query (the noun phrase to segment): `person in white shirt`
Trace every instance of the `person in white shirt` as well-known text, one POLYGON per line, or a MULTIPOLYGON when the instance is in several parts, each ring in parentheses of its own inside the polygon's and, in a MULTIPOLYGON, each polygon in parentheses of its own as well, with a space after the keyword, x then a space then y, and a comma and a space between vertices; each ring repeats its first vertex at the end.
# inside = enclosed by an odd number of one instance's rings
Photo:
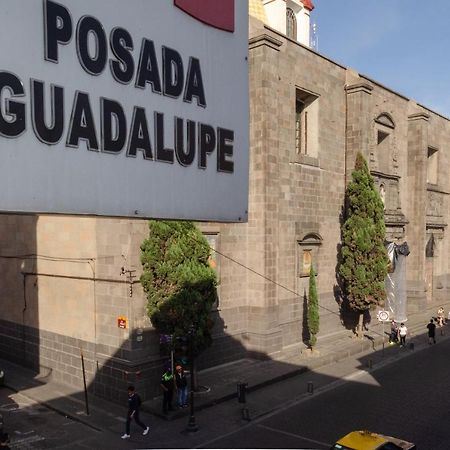
POLYGON ((442 307, 440 307, 437 312, 437 323, 438 327, 443 327, 444 323, 444 308, 442 307))
POLYGON ((403 324, 405 323, 401 323, 399 330, 400 345, 402 346, 406 345, 406 343, 407 327, 403 324))

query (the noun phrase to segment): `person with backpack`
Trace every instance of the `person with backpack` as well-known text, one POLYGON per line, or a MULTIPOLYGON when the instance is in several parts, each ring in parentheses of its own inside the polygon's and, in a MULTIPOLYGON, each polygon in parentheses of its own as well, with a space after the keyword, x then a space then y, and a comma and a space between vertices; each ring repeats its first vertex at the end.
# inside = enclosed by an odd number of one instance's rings
POLYGON ((142 434, 147 435, 149 431, 149 427, 142 422, 139 417, 140 407, 142 402, 140 396, 136 392, 134 386, 128 386, 128 410, 126 424, 126 432, 122 435, 121 439, 127 439, 131 437, 130 432, 130 424, 132 419, 134 418, 135 422, 144 430, 142 434))

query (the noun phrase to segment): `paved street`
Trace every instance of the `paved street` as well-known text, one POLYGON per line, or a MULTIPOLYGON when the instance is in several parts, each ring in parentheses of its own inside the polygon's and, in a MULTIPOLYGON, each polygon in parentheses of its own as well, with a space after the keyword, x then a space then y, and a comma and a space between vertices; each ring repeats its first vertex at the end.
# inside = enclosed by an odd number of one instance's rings
POLYGON ((4 422, 4 429, 9 433, 11 441, 10 448, 19 450, 40 449, 97 449, 136 448, 137 442, 143 447, 144 438, 139 436, 131 442, 124 442, 120 440, 120 423, 118 419, 118 428, 110 433, 98 431, 93 428, 64 416, 42 405, 19 393, 15 393, 6 388, 0 388, 0 412, 3 416, 4 422))
POLYGON ((363 371, 354 374, 346 383, 331 390, 315 394, 292 405, 253 422, 243 429, 203 444, 204 448, 307 448, 326 449, 340 436, 357 429, 366 429, 397 436, 416 443, 420 450, 444 450, 449 448, 449 436, 447 427, 450 417, 450 360, 448 356, 450 349, 450 341, 447 340, 418 352, 411 352, 394 364, 388 365, 370 373, 363 371))
MULTIPOLYGON (((151 425, 151 433, 144 438, 136 427, 132 428, 132 437, 128 442, 120 439, 124 426, 123 417, 126 407, 91 398, 91 416, 85 416, 82 396, 65 394, 60 385, 31 382, 20 369, 9 367, 9 378, 17 381, 18 394, 6 388, 0 388, 0 405, 5 421, 5 428, 11 435, 11 449, 97 449, 194 448, 301 448, 326 449, 340 436, 353 429, 368 429, 398 436, 417 443, 419 449, 436 450, 449 448, 445 424, 450 413, 450 387, 446 382, 450 375, 450 361, 446 356, 450 351, 450 339, 441 337, 438 332, 438 345, 428 347, 426 335, 415 335, 413 348, 388 347, 384 353, 380 348, 357 354, 250 392, 247 398, 251 422, 242 420, 241 407, 236 398, 196 412, 199 432, 191 434, 185 433, 188 416, 167 421, 144 412, 143 419, 151 425), (313 383, 313 393, 308 393, 308 383, 313 383), (65 415, 53 410, 68 411, 65 415), (46 408, 39 398, 52 408, 46 408)), ((415 330, 423 330, 419 323, 415 330)))

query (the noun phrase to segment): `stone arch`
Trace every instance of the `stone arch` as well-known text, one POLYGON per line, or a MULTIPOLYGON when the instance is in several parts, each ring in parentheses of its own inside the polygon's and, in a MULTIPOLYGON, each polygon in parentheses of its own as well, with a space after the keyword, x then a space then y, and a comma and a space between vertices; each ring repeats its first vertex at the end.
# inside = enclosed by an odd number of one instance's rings
POLYGON ((392 117, 389 113, 385 112, 384 112, 380 114, 375 118, 375 122, 383 126, 393 129, 395 129, 395 123, 392 117))

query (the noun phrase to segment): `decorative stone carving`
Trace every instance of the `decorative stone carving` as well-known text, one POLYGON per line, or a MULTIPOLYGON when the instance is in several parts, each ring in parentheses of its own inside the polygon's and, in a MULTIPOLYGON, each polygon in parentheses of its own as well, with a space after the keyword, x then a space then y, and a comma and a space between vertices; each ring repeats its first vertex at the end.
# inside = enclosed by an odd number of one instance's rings
POLYGON ((438 192, 432 191, 427 191, 427 216, 438 217, 442 217, 443 205, 443 194, 438 192))

